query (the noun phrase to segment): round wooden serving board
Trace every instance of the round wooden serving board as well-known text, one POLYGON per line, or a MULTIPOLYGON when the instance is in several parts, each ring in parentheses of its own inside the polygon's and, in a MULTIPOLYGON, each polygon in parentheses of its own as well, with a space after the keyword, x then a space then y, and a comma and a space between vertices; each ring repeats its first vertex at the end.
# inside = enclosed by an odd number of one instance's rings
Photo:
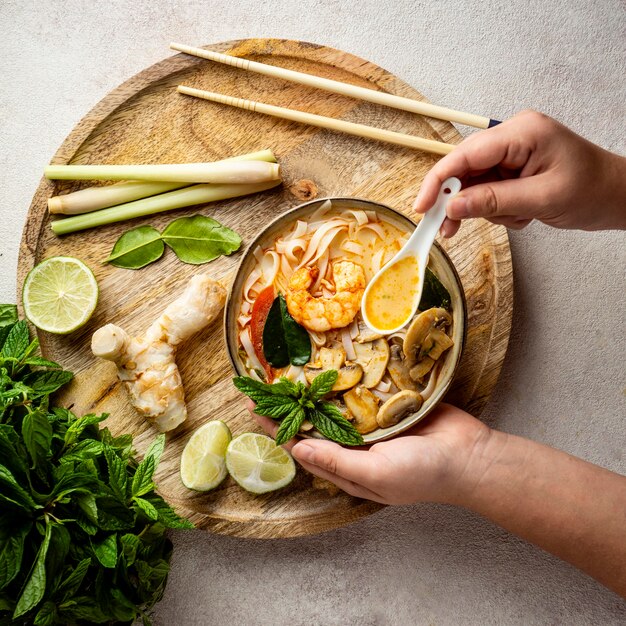
MULTIPOLYGON (((79 257, 93 269, 100 286, 100 302, 90 324, 70 336, 60 337, 38 332, 43 354, 76 373, 76 378, 60 399, 77 413, 106 412, 112 416, 105 423, 115 432, 133 432, 138 452, 144 451, 156 432, 134 412, 112 364, 92 357, 90 336, 99 327, 111 321, 138 335, 179 294, 191 275, 205 271, 228 284, 241 253, 199 267, 183 264, 168 250, 161 261, 137 272, 101 264, 122 232, 143 223, 162 229, 173 218, 202 212, 239 231, 246 245, 264 224, 282 212, 311 197, 303 180, 312 180, 319 196, 356 196, 381 202, 408 213, 417 190, 437 157, 421 152, 330 132, 179 95, 175 90, 178 83, 240 97, 261 101, 457 144, 462 139, 451 124, 289 83, 179 54, 148 68, 110 93, 79 123, 54 156, 52 163, 164 163, 210 161, 271 147, 283 167, 285 186, 260 194, 141 219, 57 238, 50 230, 46 202, 51 195, 79 188, 79 184, 42 181, 33 199, 21 243, 18 277, 18 292, 28 271, 41 260, 58 254, 79 257)), ((300 469, 294 483, 280 492, 259 497, 246 493, 229 478, 215 491, 202 495, 185 489, 179 478, 179 459, 185 444, 196 427, 211 419, 223 419, 235 434, 256 429, 231 381, 232 372, 225 351, 221 320, 179 349, 178 360, 185 386, 190 418, 176 432, 168 434, 166 450, 156 477, 161 495, 197 525, 220 533, 257 538, 296 536, 335 528, 378 510, 381 506, 314 485, 311 475, 300 469)), ((496 383, 507 346, 512 314, 512 265, 506 229, 474 219, 453 240, 442 242, 461 276, 467 299, 469 328, 463 360, 448 399, 478 415, 496 383)), ((269 39, 254 39, 211 45, 211 49, 421 100, 421 94, 378 66, 341 51, 304 42, 269 39)))

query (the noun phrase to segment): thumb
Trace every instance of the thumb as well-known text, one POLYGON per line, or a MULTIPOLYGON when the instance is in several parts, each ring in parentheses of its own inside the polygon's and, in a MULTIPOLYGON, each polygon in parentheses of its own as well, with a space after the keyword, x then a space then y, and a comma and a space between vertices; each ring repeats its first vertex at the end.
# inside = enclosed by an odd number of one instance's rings
POLYGON ((292 455, 307 471, 332 482, 351 495, 376 501, 383 502, 382 498, 375 489, 382 471, 379 455, 367 450, 349 450, 331 441, 307 439, 299 442, 292 448, 292 455))
POLYGON ((539 205, 541 199, 538 193, 538 184, 534 176, 531 183, 531 178, 523 179, 513 179, 479 184, 462 190, 449 204, 447 208, 447 217, 452 220, 458 220, 479 217, 489 219, 493 218, 512 217, 527 219, 533 219, 533 206, 539 205))

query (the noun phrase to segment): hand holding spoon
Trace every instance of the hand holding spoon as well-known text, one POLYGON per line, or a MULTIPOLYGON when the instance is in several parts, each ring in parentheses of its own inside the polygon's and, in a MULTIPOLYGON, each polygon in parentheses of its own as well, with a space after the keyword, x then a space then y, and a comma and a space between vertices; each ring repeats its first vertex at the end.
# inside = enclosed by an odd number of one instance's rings
POLYGON ((424 278, 430 251, 436 236, 446 216, 446 208, 449 202, 461 190, 461 181, 453 177, 445 180, 441 186, 436 202, 426 213, 405 245, 372 279, 366 289, 362 298, 361 309, 363 320, 372 331, 382 334, 390 334, 404 327, 414 316, 422 295, 424 278))

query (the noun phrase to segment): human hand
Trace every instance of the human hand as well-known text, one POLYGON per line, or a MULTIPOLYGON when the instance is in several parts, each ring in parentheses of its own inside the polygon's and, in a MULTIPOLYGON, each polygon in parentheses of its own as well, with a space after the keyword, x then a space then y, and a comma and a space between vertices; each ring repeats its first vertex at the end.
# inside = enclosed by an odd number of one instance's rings
POLYGON ((423 214, 434 204, 441 184, 446 178, 454 176, 462 180, 464 189, 448 204, 447 218, 442 227, 443 236, 452 237, 457 231, 463 218, 482 217, 508 228, 521 229, 535 219, 555 227, 588 230, 626 228, 626 210, 623 199, 626 188, 626 158, 608 152, 581 137, 551 118, 535 111, 524 111, 493 128, 473 134, 435 165, 425 178, 414 204, 414 210, 423 214))
MULTIPOLYGON (((315 475, 330 481, 351 495, 385 504, 404 504, 427 501, 462 504, 469 496, 480 476, 480 461, 492 431, 484 424, 465 412, 450 405, 440 404, 425 420, 402 435, 390 440, 375 444, 368 448, 355 449, 345 448, 334 442, 318 439, 292 440, 286 445, 303 468, 315 475)), ((269 418, 254 414, 254 403, 247 401, 254 418, 271 436, 275 435, 278 424, 269 418)))

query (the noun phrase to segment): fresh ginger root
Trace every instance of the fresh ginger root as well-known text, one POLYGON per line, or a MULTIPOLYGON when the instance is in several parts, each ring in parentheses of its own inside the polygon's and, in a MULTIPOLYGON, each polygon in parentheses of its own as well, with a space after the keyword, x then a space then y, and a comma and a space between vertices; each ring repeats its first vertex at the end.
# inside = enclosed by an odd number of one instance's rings
POLYGON ((131 337, 121 328, 113 324, 108 324, 95 332, 92 338, 92 352, 96 356, 115 362, 118 368, 118 376, 126 385, 133 405, 137 411, 154 422, 160 432, 173 430, 187 418, 182 381, 174 358, 177 346, 204 328, 216 318, 224 305, 227 290, 205 273, 192 278, 181 296, 167 307, 163 313, 149 328, 143 336, 131 337))

